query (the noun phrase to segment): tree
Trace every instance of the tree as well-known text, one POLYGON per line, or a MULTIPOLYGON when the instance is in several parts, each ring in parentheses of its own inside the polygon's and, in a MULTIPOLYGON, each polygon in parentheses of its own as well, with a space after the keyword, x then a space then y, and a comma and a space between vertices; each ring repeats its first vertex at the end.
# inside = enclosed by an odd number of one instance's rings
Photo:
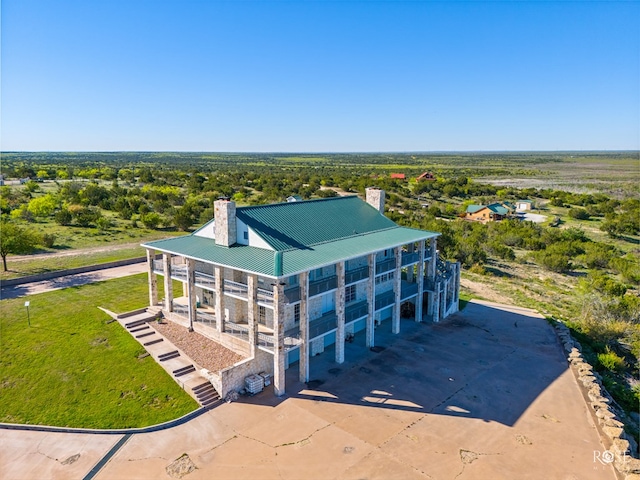
POLYGON ((56 207, 56 199, 50 194, 46 194, 46 195, 32 199, 29 203, 27 209, 33 216, 38 217, 47 217, 51 215, 54 211, 56 207))
POLYGON ((30 253, 39 242, 38 236, 33 232, 8 221, 4 221, 0 223, 0 255, 2 258, 4 272, 8 271, 7 266, 6 258, 8 254, 25 254, 30 253))
POLYGON ((159 224, 161 220, 160 215, 154 212, 151 212, 144 214, 140 217, 145 227, 151 229, 156 229, 159 224))

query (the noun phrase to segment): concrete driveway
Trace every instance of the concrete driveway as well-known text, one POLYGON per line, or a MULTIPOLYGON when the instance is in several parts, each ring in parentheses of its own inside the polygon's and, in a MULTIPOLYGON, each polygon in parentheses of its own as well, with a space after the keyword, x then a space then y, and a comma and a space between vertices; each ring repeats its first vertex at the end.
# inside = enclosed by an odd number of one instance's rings
POLYGON ((83 273, 61 276, 52 279, 22 284, 14 286, 2 287, 0 290, 0 299, 6 299, 15 298, 71 287, 133 275, 147 271, 148 267, 146 262, 104 269, 83 273))
MULTIPOLYGON (((551 328, 541 317, 528 310, 471 301, 464 311, 437 325, 403 322, 401 335, 392 335, 383 324, 376 332, 377 344, 385 348, 377 353, 365 348, 360 338, 346 346, 346 363, 339 365, 332 362, 333 350, 312 359, 310 388, 297 382, 295 365, 287 371, 287 396, 276 400, 269 391, 220 406, 179 427, 152 433, 132 435, 93 478, 100 479, 355 479, 616 479, 612 467, 593 460, 603 448, 590 413, 551 328)), ((0 430, 0 469, 6 479, 83 478, 122 436, 23 432, 0 430)))

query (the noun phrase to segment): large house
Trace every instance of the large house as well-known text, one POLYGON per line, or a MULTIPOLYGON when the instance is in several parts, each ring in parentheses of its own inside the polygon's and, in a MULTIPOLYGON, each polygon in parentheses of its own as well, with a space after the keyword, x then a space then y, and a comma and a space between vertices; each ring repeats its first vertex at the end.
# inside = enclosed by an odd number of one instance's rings
POLYGON ((363 334, 367 347, 375 347, 376 328, 389 328, 392 333, 401 333, 401 317, 417 321, 438 321, 458 310, 460 265, 439 260, 436 244, 438 233, 401 227, 384 216, 385 191, 368 187, 365 200, 352 196, 236 208, 234 201, 222 199, 215 202, 215 218, 190 235, 145 243, 149 267, 150 305, 159 305, 157 275, 163 275, 165 296, 162 303, 163 317, 189 327, 245 356, 247 360, 222 374, 213 372, 220 395, 241 387, 245 376, 265 371, 272 374, 275 395, 282 395, 285 390, 285 371, 297 362, 300 381, 309 382, 309 366, 313 357, 333 345, 337 364, 345 361, 345 342, 363 334), (174 296, 172 279, 182 283, 183 289, 179 296, 174 296))

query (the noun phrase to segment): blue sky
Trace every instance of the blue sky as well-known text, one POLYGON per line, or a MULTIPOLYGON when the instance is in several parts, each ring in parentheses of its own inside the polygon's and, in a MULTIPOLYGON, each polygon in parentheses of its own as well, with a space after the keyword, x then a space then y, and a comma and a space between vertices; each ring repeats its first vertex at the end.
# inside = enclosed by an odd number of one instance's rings
POLYGON ((2 0, 1 150, 106 151, 132 150, 278 152, 540 150, 614 150, 640 149, 640 1, 569 2, 289 1, 102 0, 98 1, 2 0))

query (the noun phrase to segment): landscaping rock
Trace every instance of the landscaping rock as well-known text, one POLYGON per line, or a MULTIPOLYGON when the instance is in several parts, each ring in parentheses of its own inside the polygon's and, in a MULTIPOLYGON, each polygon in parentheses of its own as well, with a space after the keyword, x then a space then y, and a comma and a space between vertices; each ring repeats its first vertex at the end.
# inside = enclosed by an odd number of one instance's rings
POLYGON ((613 440, 613 445, 612 449, 617 453, 621 455, 628 454, 630 451, 630 445, 628 441, 624 439, 618 438, 617 438, 613 440))
POLYGON ((596 412, 596 416, 599 418, 604 419, 608 419, 615 418, 615 414, 613 413, 608 409, 598 409, 596 412))
POLYGON ((640 460, 636 458, 631 457, 627 455, 616 455, 614 466, 621 472, 627 474, 640 474, 640 460))
POLYGON ((619 427, 606 426, 602 427, 603 432, 611 439, 613 440, 615 439, 619 439, 621 434, 623 433, 623 429, 620 427, 619 427))

